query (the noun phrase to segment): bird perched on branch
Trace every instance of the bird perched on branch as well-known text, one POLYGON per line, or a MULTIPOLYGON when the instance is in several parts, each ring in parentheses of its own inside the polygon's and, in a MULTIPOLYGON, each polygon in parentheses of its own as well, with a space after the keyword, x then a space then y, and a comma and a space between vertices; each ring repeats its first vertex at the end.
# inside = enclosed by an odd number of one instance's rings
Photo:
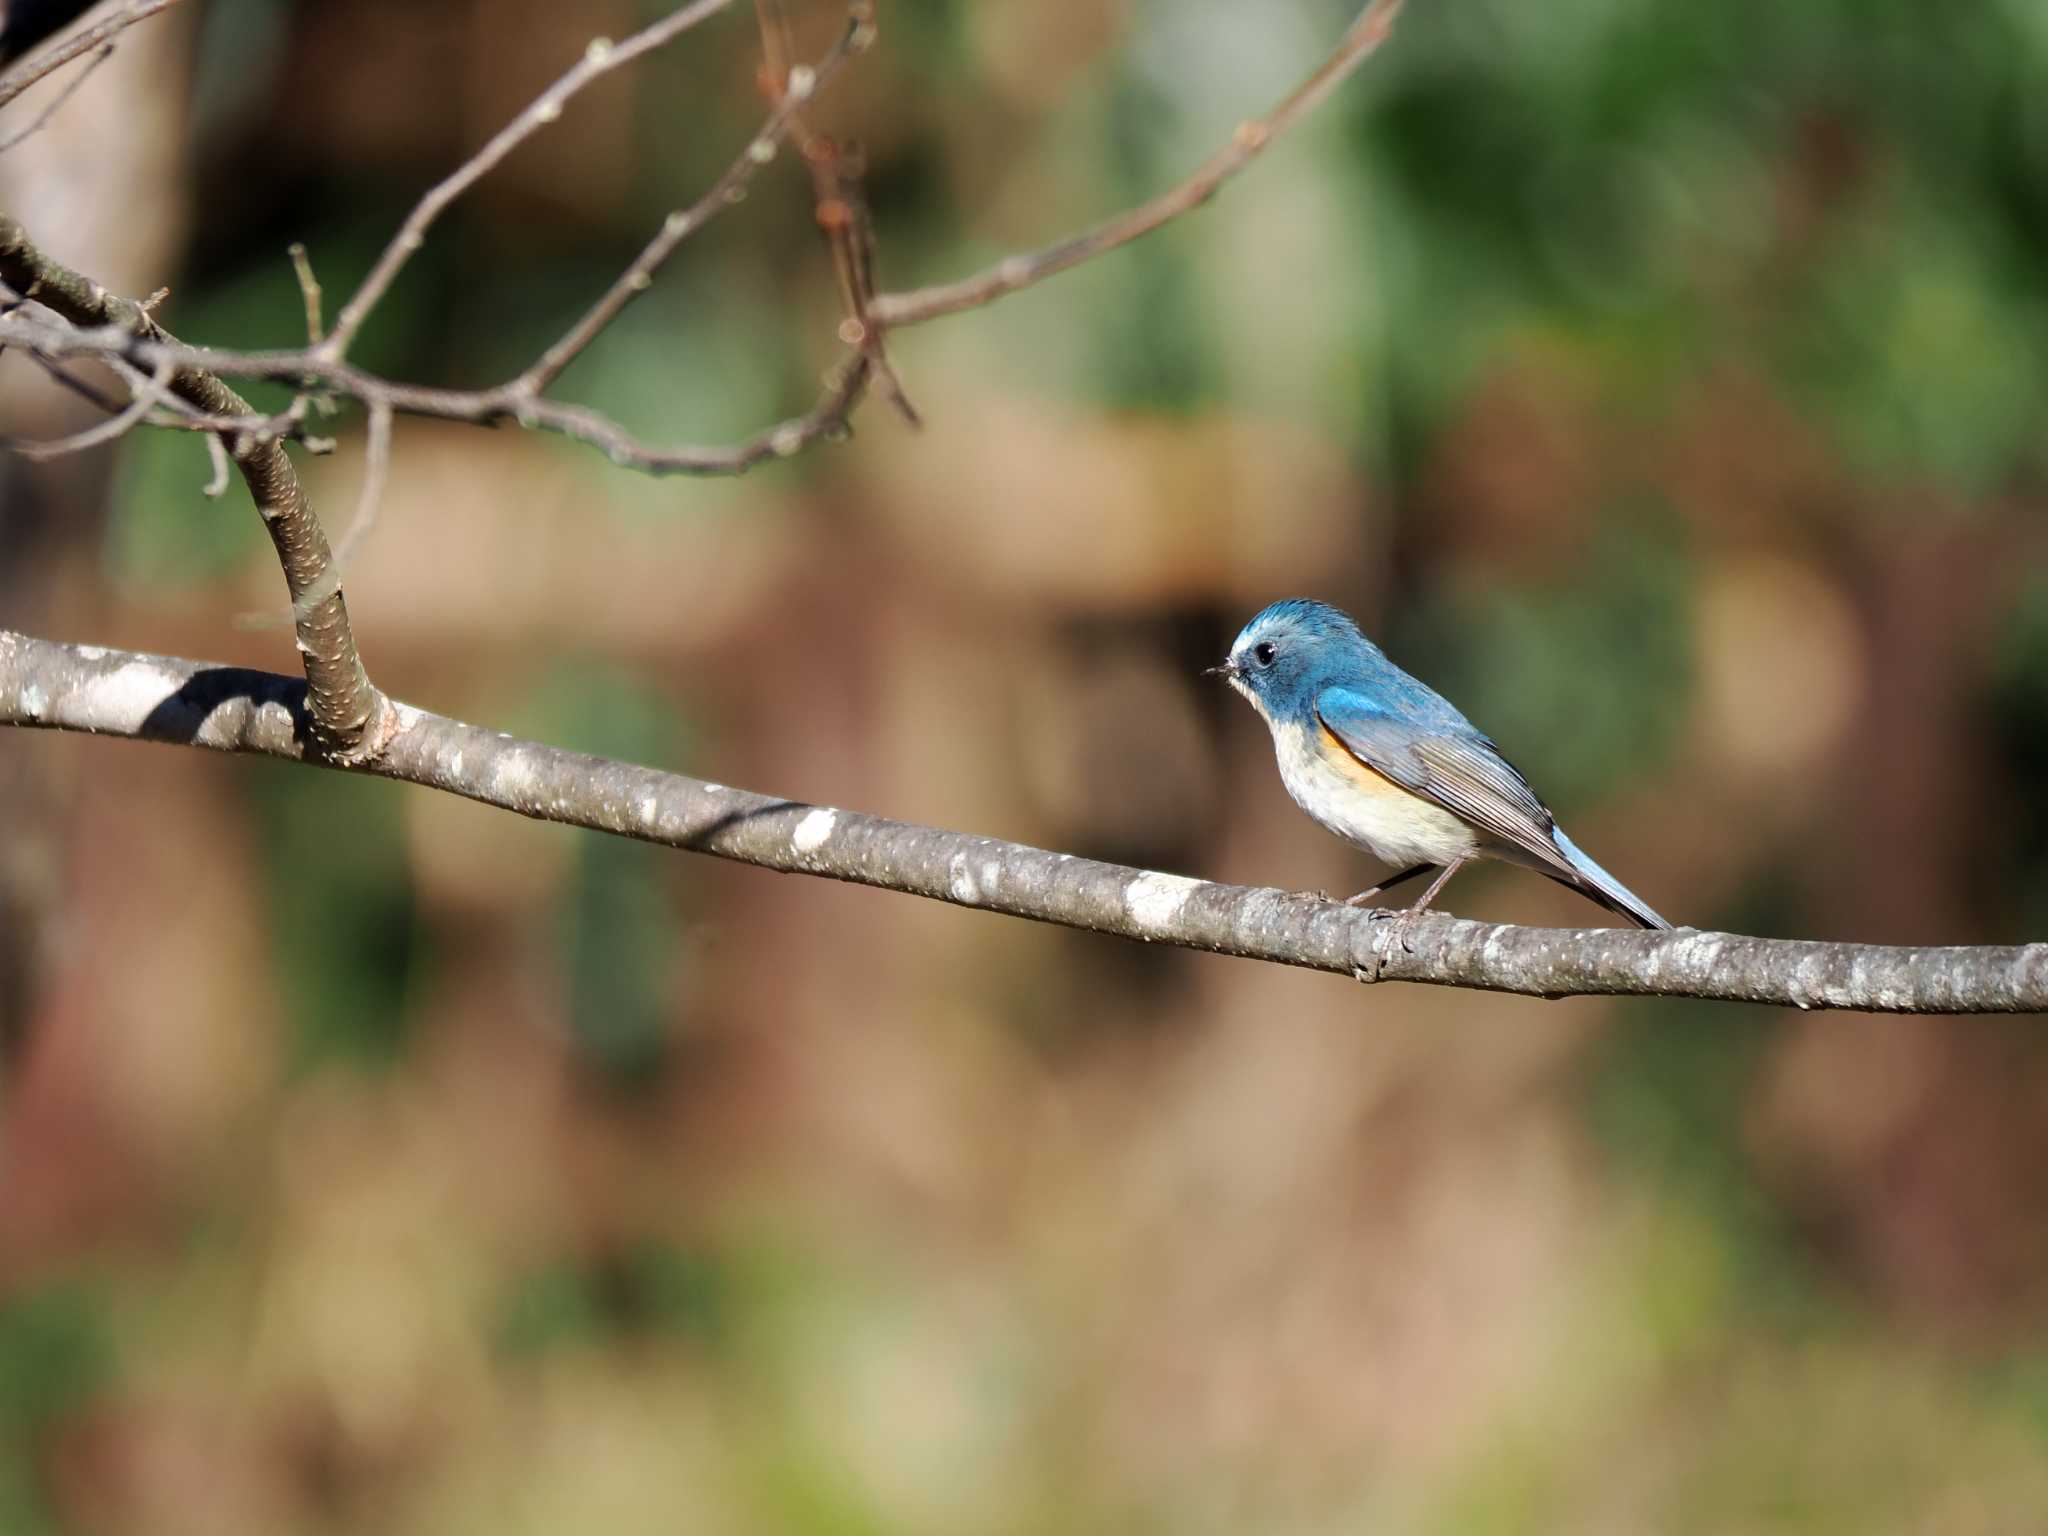
POLYGON ((1270 729, 1283 782, 1295 802, 1323 827, 1400 868, 1400 873, 1349 900, 1356 906, 1433 867, 1441 871, 1407 915, 1425 911, 1452 875, 1474 858, 1498 858, 1534 869, 1646 929, 1672 926, 1571 842, 1519 771, 1448 701, 1391 662, 1344 613, 1319 601, 1292 598, 1267 606, 1241 630, 1225 662, 1213 669, 1254 705, 1270 729))

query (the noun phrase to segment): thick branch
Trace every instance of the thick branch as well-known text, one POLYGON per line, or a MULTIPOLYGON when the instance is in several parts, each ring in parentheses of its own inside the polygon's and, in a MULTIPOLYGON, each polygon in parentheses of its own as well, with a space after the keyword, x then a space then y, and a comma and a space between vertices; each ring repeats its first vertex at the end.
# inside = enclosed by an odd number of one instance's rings
MULTIPOLYGON (((279 557, 294 609, 299 648, 303 654, 316 740, 322 751, 347 759, 373 752, 386 720, 385 702, 370 681, 357 652, 344 598, 338 586, 323 591, 332 561, 327 539, 282 443, 241 434, 226 443, 279 557)), ((12 216, 0 212, 0 283, 74 323, 132 337, 138 345, 176 346, 141 307, 44 255, 12 216)), ((214 373, 194 363, 192 353, 166 351, 144 366, 159 374, 169 368, 168 392, 208 416, 249 416, 252 407, 214 373)))
MULTIPOLYGON (((1216 884, 839 810, 809 806, 509 737, 399 704, 387 749, 354 770, 429 786, 514 812, 783 871, 838 879, 1071 927, 1371 979, 1403 980, 1533 995, 1628 994, 1916 1013, 2048 1011, 2048 945, 1921 949, 1757 938, 1694 931, 1554 930, 1482 924, 1430 913, 1413 922, 1405 949, 1381 917, 1315 896, 1216 884)), ((305 685, 281 676, 40 640, 0 629, 0 724, 80 731, 307 761, 306 738, 305 685)))

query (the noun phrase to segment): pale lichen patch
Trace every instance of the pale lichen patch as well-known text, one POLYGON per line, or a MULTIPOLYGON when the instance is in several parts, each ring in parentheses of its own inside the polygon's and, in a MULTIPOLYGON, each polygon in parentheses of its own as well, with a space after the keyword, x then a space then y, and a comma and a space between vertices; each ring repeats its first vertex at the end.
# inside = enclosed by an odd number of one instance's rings
POLYGON ((506 797, 515 796, 530 788, 534 777, 532 766, 525 752, 513 751, 501 756, 493 767, 491 775, 491 790, 496 795, 506 797))
POLYGON ((954 901, 964 905, 978 904, 982 894, 968 856, 963 852, 954 855, 949 866, 949 893, 954 901))
POLYGON ((792 836, 792 844, 796 851, 802 854, 811 854, 825 843, 832 833, 836 824, 836 812, 829 809, 819 808, 811 811, 800 821, 792 836))
POLYGON ((1155 930, 1164 928, 1173 922, 1191 894, 1204 883, 1192 878, 1157 872, 1150 872, 1129 883, 1123 895, 1126 912, 1142 927, 1155 930))
POLYGON ((180 681, 147 662, 134 661, 103 677, 93 679, 80 690, 81 713, 88 728, 132 733, 139 732, 153 711, 178 690, 180 681))

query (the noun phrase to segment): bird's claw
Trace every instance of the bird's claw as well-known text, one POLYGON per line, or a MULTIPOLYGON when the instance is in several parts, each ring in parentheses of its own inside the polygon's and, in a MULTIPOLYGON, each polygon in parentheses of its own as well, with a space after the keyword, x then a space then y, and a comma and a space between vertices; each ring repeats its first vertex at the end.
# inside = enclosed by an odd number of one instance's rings
MULTIPOLYGON (((1411 938, 1416 912, 1412 910, 1400 911, 1377 909, 1370 916, 1388 919, 1388 926, 1380 930, 1387 938, 1383 954, 1390 954, 1396 945, 1405 953, 1413 953, 1414 947, 1411 938)), ((1374 940, 1376 953, 1383 952, 1377 932, 1374 940)))

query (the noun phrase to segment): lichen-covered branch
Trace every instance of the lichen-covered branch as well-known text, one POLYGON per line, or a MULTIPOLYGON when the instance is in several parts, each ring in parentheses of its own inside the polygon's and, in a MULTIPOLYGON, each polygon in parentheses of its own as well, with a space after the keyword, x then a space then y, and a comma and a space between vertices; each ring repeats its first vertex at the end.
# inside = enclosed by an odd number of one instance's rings
MULTIPOLYGON (((532 818, 560 822, 778 870, 833 878, 1075 928, 1377 980, 1401 980, 1548 997, 1611 993, 1919 1013, 2048 1011, 2048 945, 1916 948, 1758 938, 1696 931, 1556 930, 1482 924, 1428 912, 1408 926, 1405 946, 1382 917, 1313 895, 1225 885, 782 799, 518 739, 402 705, 393 705, 393 732, 375 761, 335 766, 436 788, 532 818)), ((307 752, 306 685, 282 676, 42 640, 0 629, 0 725, 69 730, 332 764, 307 752)))

